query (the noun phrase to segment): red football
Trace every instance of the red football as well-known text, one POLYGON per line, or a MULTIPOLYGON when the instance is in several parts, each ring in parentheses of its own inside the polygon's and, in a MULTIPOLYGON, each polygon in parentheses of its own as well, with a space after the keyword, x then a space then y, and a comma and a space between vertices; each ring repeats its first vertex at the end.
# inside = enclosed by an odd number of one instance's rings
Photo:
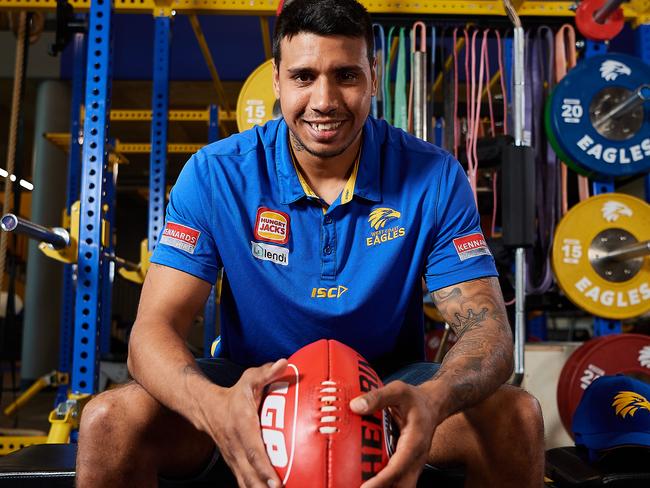
POLYGON ((364 417, 350 411, 349 401, 359 395, 382 385, 380 379, 366 360, 351 348, 337 341, 323 339, 303 347, 290 357, 286 373, 282 378, 269 386, 261 405, 260 420, 263 439, 270 459, 285 486, 291 488, 355 488, 378 473, 388 462, 388 423, 381 411, 364 417))

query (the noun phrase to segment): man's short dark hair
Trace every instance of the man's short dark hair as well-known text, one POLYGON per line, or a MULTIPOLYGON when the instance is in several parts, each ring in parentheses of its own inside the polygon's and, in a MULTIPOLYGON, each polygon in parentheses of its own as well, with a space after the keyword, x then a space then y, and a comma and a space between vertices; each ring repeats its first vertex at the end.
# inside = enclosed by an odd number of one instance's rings
POLYGON ((368 58, 371 66, 374 58, 374 36, 371 19, 365 7, 355 0, 294 0, 286 3, 276 22, 273 39, 273 56, 278 67, 281 59, 280 41, 285 37, 289 39, 302 32, 315 34, 323 36, 342 36, 365 39, 368 58))

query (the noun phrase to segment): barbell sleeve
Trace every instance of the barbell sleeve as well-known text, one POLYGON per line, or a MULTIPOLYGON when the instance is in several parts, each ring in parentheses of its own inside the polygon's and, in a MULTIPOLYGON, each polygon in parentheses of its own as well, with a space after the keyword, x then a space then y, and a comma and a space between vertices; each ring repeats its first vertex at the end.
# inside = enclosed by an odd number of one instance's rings
POLYGON ((605 114, 594 121, 594 127, 597 128, 613 118, 620 118, 643 104, 650 99, 650 84, 643 84, 636 89, 630 96, 615 106, 605 114))
POLYGON ((115 263, 117 267, 125 268, 130 271, 136 271, 140 269, 140 265, 114 255, 109 254, 105 252, 104 256, 111 261, 115 263))
POLYGON ((600 260, 604 260, 625 261, 645 256, 650 255, 650 240, 627 245, 611 251, 600 257, 600 260))
POLYGON ((612 13, 617 10, 620 6, 625 0, 608 0, 601 8, 594 13, 594 20, 600 24, 604 24, 612 13))
POLYGON ((14 232, 25 235, 30 238, 50 244, 55 249, 63 249, 69 246, 70 242, 70 238, 68 233, 65 229, 59 228, 52 229, 35 223, 11 213, 2 216, 0 223, 0 228, 6 232, 14 232))

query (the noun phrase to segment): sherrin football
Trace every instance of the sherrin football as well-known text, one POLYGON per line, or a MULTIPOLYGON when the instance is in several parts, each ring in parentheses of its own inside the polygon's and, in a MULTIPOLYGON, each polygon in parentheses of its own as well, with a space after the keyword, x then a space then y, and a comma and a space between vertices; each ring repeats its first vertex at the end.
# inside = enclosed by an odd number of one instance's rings
POLYGON ((261 405, 260 416, 261 431, 268 455, 285 487, 292 488, 355 488, 378 473, 388 462, 388 427, 382 412, 361 416, 352 412, 349 407, 349 401, 359 395, 381 386, 380 379, 365 359, 351 348, 337 341, 323 339, 303 347, 289 358, 286 373, 277 381, 269 385, 261 405))

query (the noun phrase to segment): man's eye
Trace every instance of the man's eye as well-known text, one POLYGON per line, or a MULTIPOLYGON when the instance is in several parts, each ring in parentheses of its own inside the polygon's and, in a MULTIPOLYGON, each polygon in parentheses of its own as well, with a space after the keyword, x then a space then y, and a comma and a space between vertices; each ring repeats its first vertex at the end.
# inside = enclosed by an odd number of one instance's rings
POLYGON ((302 83, 311 81, 312 78, 310 74, 308 73, 298 73, 293 77, 295 81, 302 82, 302 83))
POLYGON ((356 81, 358 77, 357 74, 358 73, 353 72, 349 71, 351 72, 343 72, 340 76, 343 81, 356 81))

